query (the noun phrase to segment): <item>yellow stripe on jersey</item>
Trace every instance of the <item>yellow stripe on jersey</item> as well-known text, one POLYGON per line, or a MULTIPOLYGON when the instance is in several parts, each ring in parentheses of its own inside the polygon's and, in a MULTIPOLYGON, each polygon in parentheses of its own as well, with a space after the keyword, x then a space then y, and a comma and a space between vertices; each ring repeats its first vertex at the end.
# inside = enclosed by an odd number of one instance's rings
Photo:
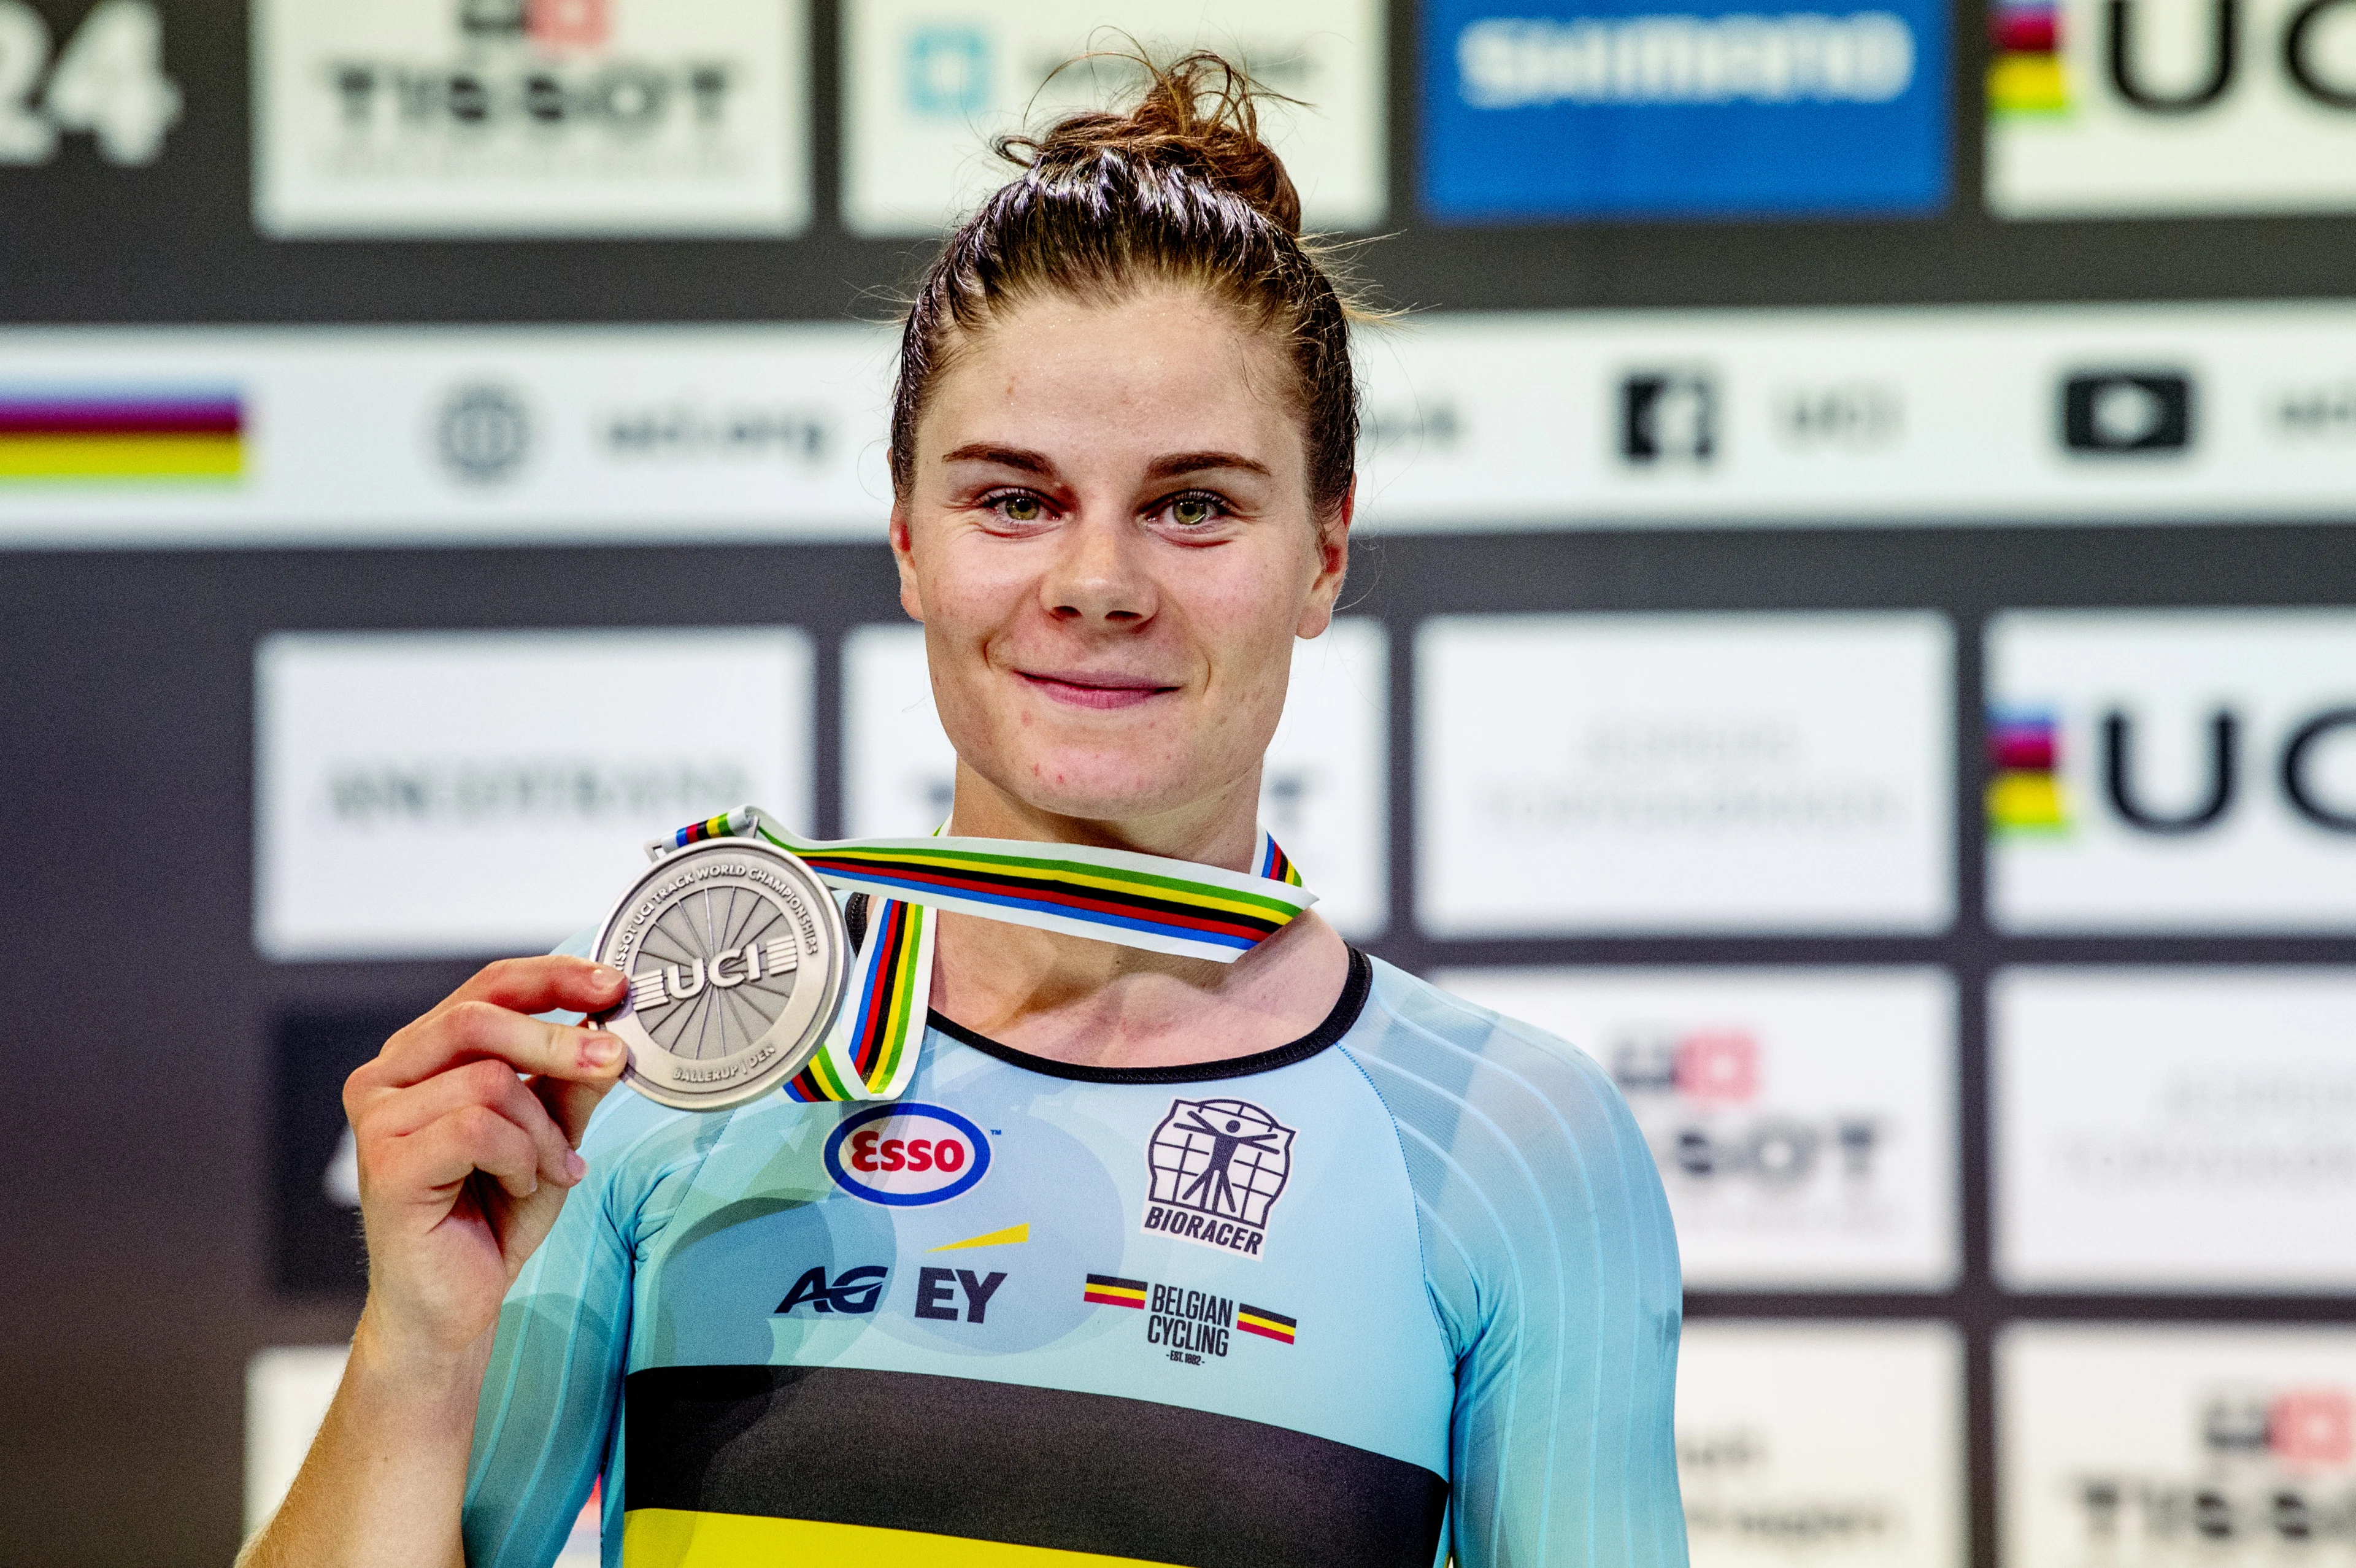
POLYGON ((776 1568, 782 1563, 859 1564, 861 1568, 1131 1568, 1146 1560, 865 1526, 723 1513, 637 1508, 625 1514, 622 1559, 625 1568, 776 1568))

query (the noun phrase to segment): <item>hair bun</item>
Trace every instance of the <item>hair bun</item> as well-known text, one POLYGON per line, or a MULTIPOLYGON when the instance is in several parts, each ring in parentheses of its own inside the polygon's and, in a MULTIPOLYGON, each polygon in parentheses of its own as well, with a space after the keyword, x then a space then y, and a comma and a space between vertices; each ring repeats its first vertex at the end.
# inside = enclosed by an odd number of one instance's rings
POLYGON ((1260 101, 1293 101, 1256 84, 1246 70, 1213 51, 1195 50, 1163 67, 1141 52, 1082 56, 1080 59, 1118 59, 1142 68, 1147 79, 1142 95, 1129 112, 1085 112, 1064 117, 1039 137, 1002 137, 997 144, 1000 153, 1044 177, 1069 172, 1108 155, 1192 172, 1212 186, 1238 197, 1289 236, 1301 233, 1300 194, 1280 159, 1260 137, 1256 106, 1260 101))

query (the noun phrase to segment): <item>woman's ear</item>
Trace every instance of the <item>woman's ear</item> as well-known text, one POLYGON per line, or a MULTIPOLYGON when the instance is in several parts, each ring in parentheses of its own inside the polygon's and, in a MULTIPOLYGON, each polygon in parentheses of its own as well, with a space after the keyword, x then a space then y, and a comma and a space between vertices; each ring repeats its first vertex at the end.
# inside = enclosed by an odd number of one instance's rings
POLYGON ((1303 639, 1318 637, 1328 627, 1347 571, 1349 533, 1355 518, 1355 475, 1333 512, 1317 521, 1315 539, 1316 567, 1294 634, 1303 639))
POLYGON ((905 498, 895 496, 889 521, 889 539, 899 577, 901 603, 905 612, 912 620, 922 623, 925 617, 913 556, 913 548, 907 507, 905 498))

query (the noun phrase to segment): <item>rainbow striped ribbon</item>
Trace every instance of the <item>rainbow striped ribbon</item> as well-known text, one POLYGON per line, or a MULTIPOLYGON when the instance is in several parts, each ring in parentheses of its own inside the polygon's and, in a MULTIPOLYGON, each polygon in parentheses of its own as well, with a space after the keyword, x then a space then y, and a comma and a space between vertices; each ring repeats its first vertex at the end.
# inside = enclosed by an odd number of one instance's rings
POLYGON ((787 833, 759 809, 749 805, 684 827, 654 847, 666 850, 717 837, 753 836, 797 856, 829 886, 871 895, 866 929, 841 1009, 825 1044, 787 1092, 805 1102, 896 1098, 912 1077, 927 1012, 937 911, 960 912, 1168 954, 1232 962, 1315 902, 1294 864, 1263 830, 1248 873, 1128 851, 1027 841, 939 837, 822 842, 787 833))

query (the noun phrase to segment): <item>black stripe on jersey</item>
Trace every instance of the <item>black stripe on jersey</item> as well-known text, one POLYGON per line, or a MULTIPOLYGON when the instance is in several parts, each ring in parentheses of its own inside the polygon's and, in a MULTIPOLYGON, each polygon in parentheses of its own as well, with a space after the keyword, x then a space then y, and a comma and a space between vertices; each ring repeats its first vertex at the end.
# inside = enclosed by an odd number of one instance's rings
POLYGON ((626 1507, 735 1513, 887 1528, 1208 1568, 1430 1568, 1440 1539, 1448 1483, 1421 1467, 1286 1428, 1153 1402, 933 1375, 835 1368, 713 1366, 648 1369, 626 1379, 626 1507))

